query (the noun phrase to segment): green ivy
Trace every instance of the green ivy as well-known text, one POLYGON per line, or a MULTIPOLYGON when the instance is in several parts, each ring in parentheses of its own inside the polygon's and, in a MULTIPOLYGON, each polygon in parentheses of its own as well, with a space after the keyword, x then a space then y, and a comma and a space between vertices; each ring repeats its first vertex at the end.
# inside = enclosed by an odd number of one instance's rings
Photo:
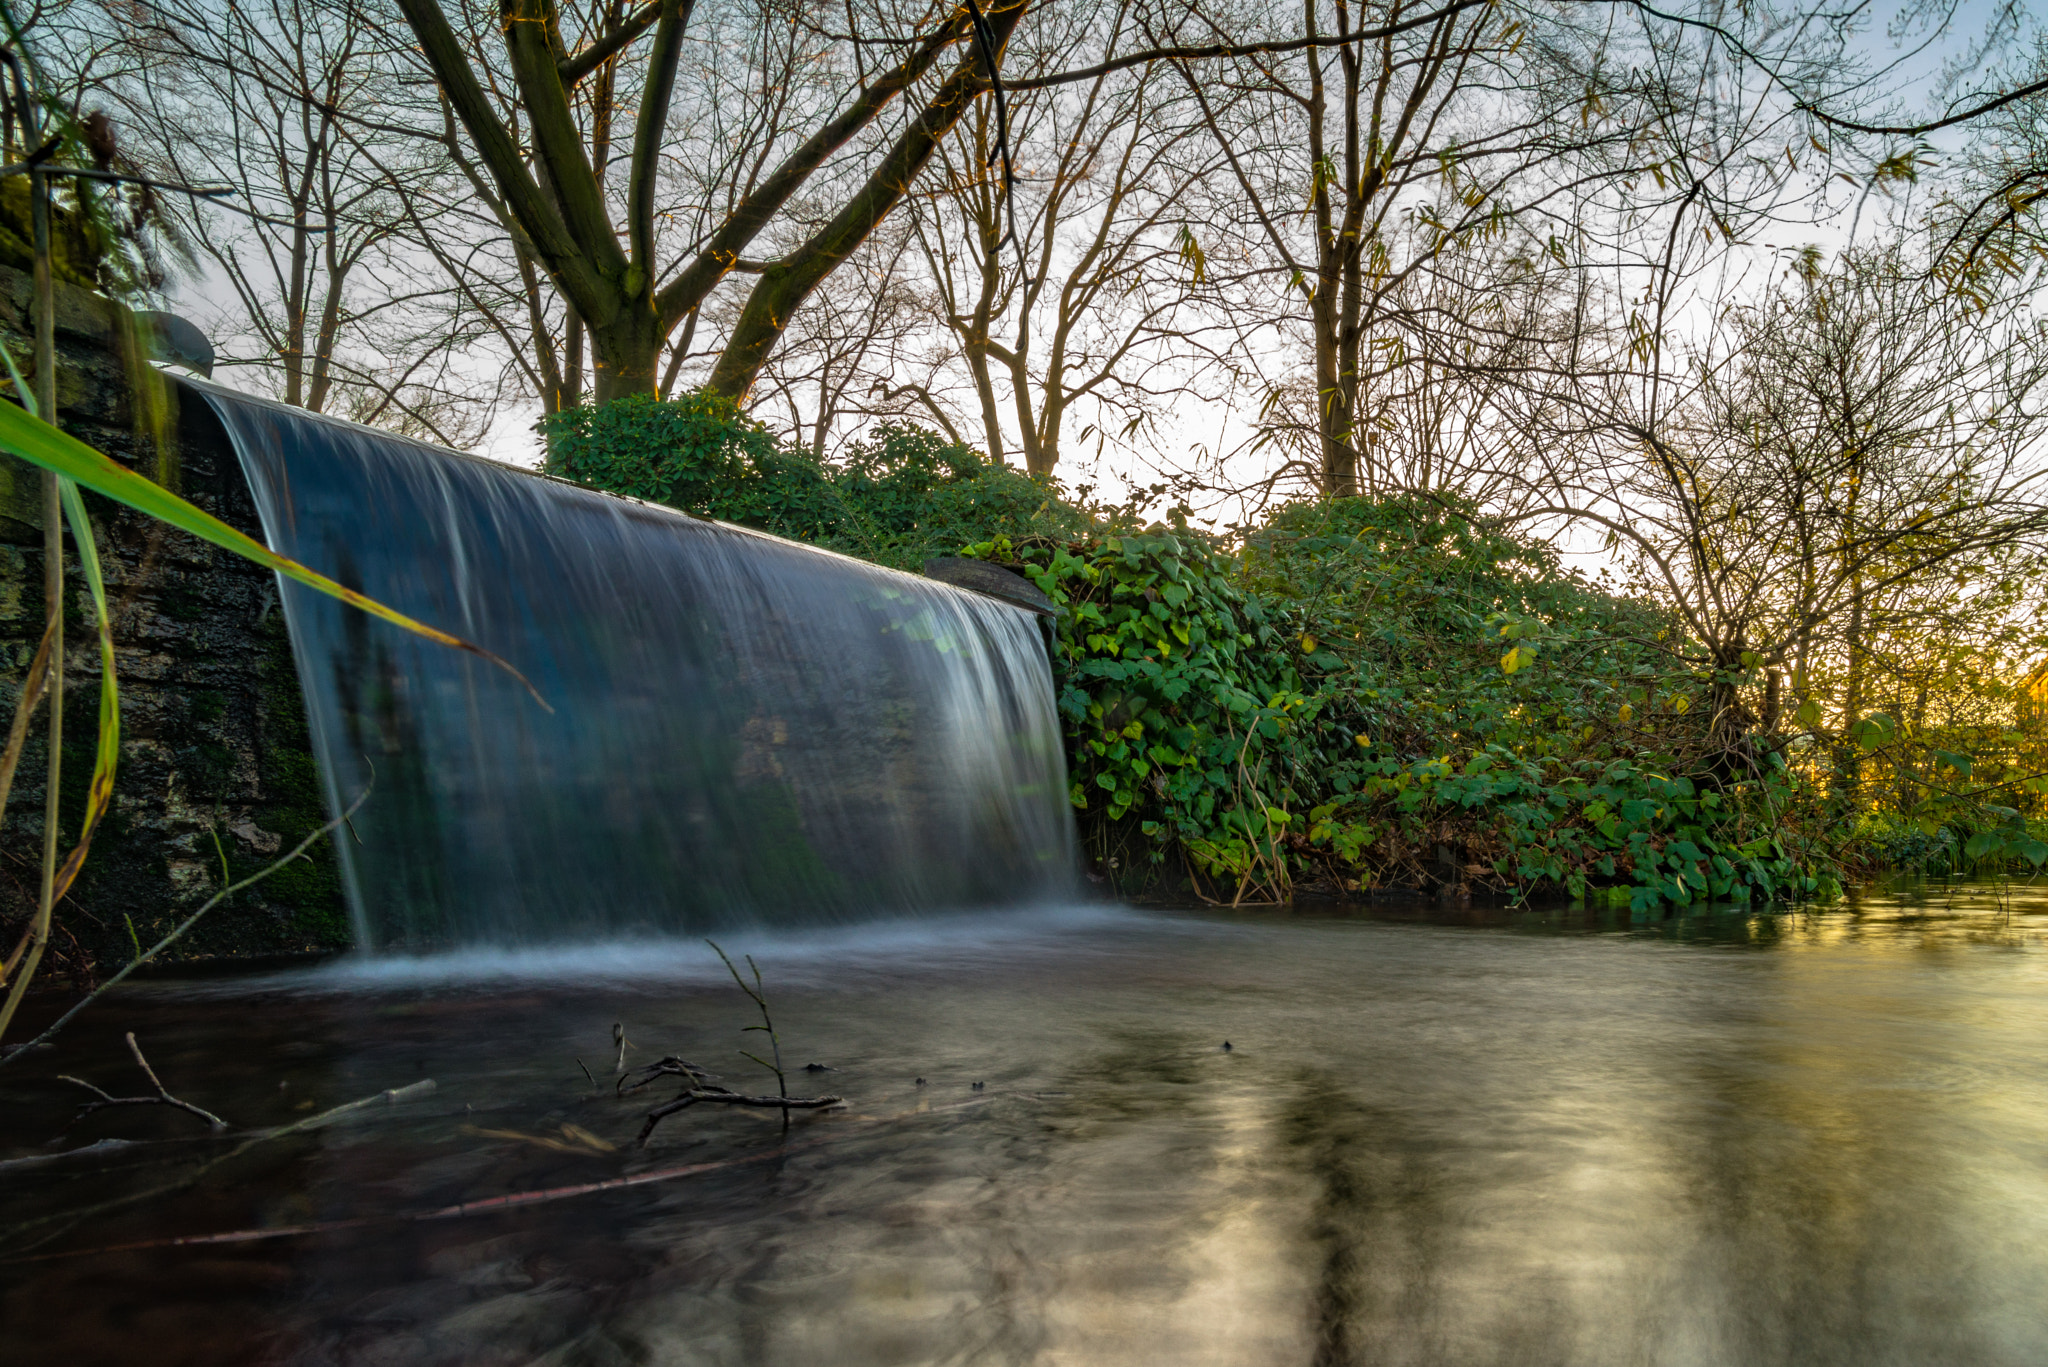
MULTIPOLYGON (((783 445, 726 399, 695 393, 669 402, 635 397, 549 419, 549 470, 563 477, 915 570, 932 555, 965 554, 1018 568, 1060 605, 1058 706, 1067 741, 1072 799, 1095 862, 1127 889, 1184 877, 1214 900, 1280 899, 1305 879, 1345 886, 1475 884, 1510 895, 1624 896, 1638 910, 1711 898, 1826 896, 1839 889, 1825 799, 1766 747, 1733 751, 1712 729, 1714 678, 1694 671, 1676 622, 1653 605, 1609 592, 1562 568, 1553 552, 1446 498, 1337 499, 1287 505, 1233 548, 1181 526, 1138 530, 1079 508, 1057 489, 920 428, 882 424, 831 463, 783 445)), ((2025 858, 2034 847, 2000 836, 2025 858)))
POLYGON ((1563 573, 1548 548, 1487 527, 1468 509, 1434 499, 1352 500, 1284 508, 1234 556, 1183 530, 1100 535, 1080 541, 989 539, 966 552, 1020 568, 1062 606, 1060 711, 1068 733, 1073 799, 1097 856, 1128 886, 1180 857, 1202 893, 1218 900, 1283 897, 1300 877, 1325 877, 1349 887, 1379 883, 1481 883, 1517 895, 1623 886, 1636 909, 1715 898, 1829 895, 1840 887, 1834 869, 1808 834, 1816 800, 1775 757, 1761 757, 1738 773, 1712 772, 1703 681, 1678 665, 1672 624, 1659 612, 1563 573))

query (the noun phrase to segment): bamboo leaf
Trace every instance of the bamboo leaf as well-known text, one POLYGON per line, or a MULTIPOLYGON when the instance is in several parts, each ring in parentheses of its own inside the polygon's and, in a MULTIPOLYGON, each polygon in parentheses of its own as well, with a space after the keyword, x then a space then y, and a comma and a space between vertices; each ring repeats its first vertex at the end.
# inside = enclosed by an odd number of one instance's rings
POLYGON ((463 639, 422 623, 276 552, 183 499, 17 406, 0 403, 0 449, 167 523, 423 637, 480 656, 513 674, 546 709, 547 705, 523 674, 498 655, 463 639))

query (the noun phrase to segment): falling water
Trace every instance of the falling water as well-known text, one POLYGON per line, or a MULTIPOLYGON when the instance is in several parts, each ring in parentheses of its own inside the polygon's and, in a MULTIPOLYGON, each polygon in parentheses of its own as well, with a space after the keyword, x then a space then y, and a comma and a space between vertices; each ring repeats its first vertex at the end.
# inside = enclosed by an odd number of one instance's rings
POLYGON ((979 595, 772 537, 619 498, 207 386, 201 390, 231 435, 272 548, 509 659, 547 702, 545 708, 506 670, 399 630, 288 581, 282 596, 330 810, 371 794, 336 841, 361 946, 542 943, 768 924, 813 924, 1045 899, 1067 890, 1076 862, 1061 747, 1041 633, 1028 612, 979 595))

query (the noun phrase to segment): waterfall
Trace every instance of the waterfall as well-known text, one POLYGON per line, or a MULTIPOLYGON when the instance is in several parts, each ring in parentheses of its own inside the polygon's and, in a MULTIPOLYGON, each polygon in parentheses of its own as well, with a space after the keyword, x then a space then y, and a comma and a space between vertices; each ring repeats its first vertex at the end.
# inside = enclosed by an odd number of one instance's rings
POLYGON ((763 925, 808 925, 1053 898, 1069 891, 1077 863, 1060 736, 1042 636, 1030 613, 997 600, 832 553, 195 383, 227 429, 273 549, 513 662, 553 710, 490 662, 424 640, 285 580, 282 599, 330 811, 372 794, 335 842, 362 947, 530 944, 763 925))

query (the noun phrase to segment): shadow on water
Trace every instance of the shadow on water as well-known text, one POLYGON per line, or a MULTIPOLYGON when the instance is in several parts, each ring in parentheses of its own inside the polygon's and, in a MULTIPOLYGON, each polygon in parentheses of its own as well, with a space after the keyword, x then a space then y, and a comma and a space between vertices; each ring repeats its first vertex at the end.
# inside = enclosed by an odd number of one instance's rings
POLYGON ((766 975, 787 1059, 836 1068, 792 1081, 848 1096, 848 1110, 800 1121, 786 1150, 772 1118, 698 1108, 667 1120, 645 1152, 630 1147, 647 1102, 610 1096, 612 1022, 622 1022, 636 1062, 676 1050, 749 1087, 750 1008, 707 952, 684 945, 152 980, 82 1016, 60 1050, 0 1076, 0 1361, 88 1364, 849 1364, 996 1363, 1610 1367, 1785 1364, 2033 1364, 2048 1360, 2048 991, 2048 900, 1979 887, 1894 889, 1815 911, 1706 911, 1641 925, 1560 912, 1083 913, 748 940, 766 975), (246 1129, 432 1076, 434 1092, 244 1152, 159 1107, 70 1119, 77 1094, 59 1072, 130 1091, 122 1032, 136 1030, 167 1085, 246 1129), (403 1217, 470 1201, 659 1175, 690 1174, 430 1222, 403 1217), (113 1210, 81 1211, 197 1175, 185 1186, 113 1210), (168 1239, 233 1231, 245 1242, 171 1245, 168 1239))

